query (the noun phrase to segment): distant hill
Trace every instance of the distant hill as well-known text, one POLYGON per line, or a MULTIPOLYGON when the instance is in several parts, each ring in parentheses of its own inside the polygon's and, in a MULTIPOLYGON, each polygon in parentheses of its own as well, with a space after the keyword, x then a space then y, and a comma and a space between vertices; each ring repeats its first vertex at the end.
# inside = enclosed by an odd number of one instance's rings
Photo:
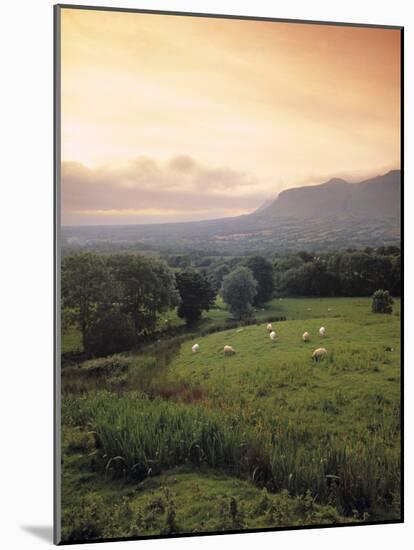
POLYGON ((291 250, 330 250, 342 248, 400 244, 401 173, 397 169, 385 174, 357 183, 350 183, 344 180, 335 178, 319 185, 294 188, 283 191, 272 201, 268 201, 252 214, 242 216, 204 221, 145 225, 64 227, 62 231, 64 245, 68 247, 86 246, 91 248, 107 250, 122 249, 137 249, 178 253, 194 251, 229 254, 291 250))
POLYGON ((280 193, 273 203, 261 210, 260 215, 269 219, 293 217, 304 219, 317 216, 324 217, 335 215, 358 217, 400 216, 400 193, 401 175, 399 170, 393 170, 384 175, 375 177, 358 183, 350 183, 342 179, 334 178, 323 184, 289 189, 280 193))

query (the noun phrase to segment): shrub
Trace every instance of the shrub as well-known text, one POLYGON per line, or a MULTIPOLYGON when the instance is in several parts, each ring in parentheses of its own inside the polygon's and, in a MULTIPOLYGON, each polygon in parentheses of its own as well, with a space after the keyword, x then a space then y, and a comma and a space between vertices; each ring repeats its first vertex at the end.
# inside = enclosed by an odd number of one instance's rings
POLYGON ((392 312, 392 308, 393 300, 388 291, 380 289, 373 294, 372 299, 372 312, 376 313, 380 313, 391 314, 392 312))
POLYGON ((84 362, 80 368, 87 374, 91 376, 102 375, 108 376, 109 375, 118 375, 127 371, 133 363, 133 358, 120 355, 114 355, 106 357, 93 359, 84 362))

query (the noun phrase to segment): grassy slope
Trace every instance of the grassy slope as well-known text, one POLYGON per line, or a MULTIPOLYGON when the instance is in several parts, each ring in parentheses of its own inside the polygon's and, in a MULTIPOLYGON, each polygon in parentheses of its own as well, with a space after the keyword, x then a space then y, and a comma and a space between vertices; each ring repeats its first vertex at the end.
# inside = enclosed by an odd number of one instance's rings
POLYGON ((167 380, 181 380, 208 388, 208 400, 211 406, 237 410, 246 418, 257 424, 262 416, 266 418, 268 425, 278 423, 281 413, 287 422, 296 422, 303 427, 316 424, 318 431, 331 424, 334 431, 347 431, 357 423, 365 424, 374 420, 366 415, 367 407, 383 394, 387 402, 397 404, 399 397, 399 378, 400 360, 398 315, 377 315, 370 313, 367 299, 342 300, 286 300, 290 317, 320 315, 323 308, 327 314, 318 318, 272 323, 277 335, 276 343, 270 340, 264 326, 255 326, 221 332, 185 343, 168 369, 167 380), (312 350, 320 346, 327 347, 332 362, 314 364, 311 360, 312 350), (226 358, 221 351, 226 343, 236 349, 236 355, 226 358), (306 329, 311 335, 311 342, 302 343, 301 336, 306 329), (320 325, 326 326, 327 335, 324 339, 317 335, 320 325), (197 341, 200 345, 200 352, 192 355, 191 346, 197 341), (329 412, 330 401, 334 405, 329 412))
MULTIPOLYGON (((158 381, 164 387, 181 381, 191 386, 203 388, 199 404, 248 426, 263 438, 273 437, 294 449, 294 465, 313 461, 312 455, 323 454, 328 442, 338 442, 355 455, 377 452, 385 457, 380 470, 382 477, 395 476, 398 469, 398 434, 400 378, 399 317, 399 301, 395 303, 393 316, 375 315, 370 312, 370 299, 295 299, 275 300, 261 315, 281 314, 292 320, 273 324, 279 339, 271 343, 263 324, 230 330, 185 342, 168 367, 161 370, 158 381), (330 361, 314 365, 310 358, 312 350, 321 344, 330 352, 330 361), (231 344, 238 351, 233 357, 223 357, 223 344, 231 344), (311 333, 311 342, 305 345, 300 339, 305 329, 311 333), (321 324, 327 328, 327 338, 321 339, 316 332, 321 324), (196 340, 200 345, 200 353, 193 355, 190 348, 196 340)), ((245 527, 264 527, 322 522, 321 518, 304 511, 293 497, 276 497, 288 499, 261 514, 252 513, 264 495, 249 482, 227 477, 214 471, 170 471, 161 476, 144 481, 137 492, 133 485, 94 474, 74 450, 65 453, 64 496, 64 523, 74 525, 79 519, 79 514, 72 515, 80 495, 94 494, 103 500, 102 509, 113 499, 120 503, 121 496, 126 496, 134 518, 141 518, 139 527, 117 520, 122 526, 122 531, 117 533, 115 524, 107 536, 122 536, 159 533, 172 528, 180 531, 232 529, 238 521, 245 527), (234 518, 229 510, 230 502, 223 503, 227 516, 214 504, 218 493, 225 500, 233 496, 244 510, 234 518), (147 500, 161 495, 164 499, 164 512, 149 512, 147 500), (171 516, 167 489, 172 479, 175 520, 171 516), (277 509, 291 509, 290 515, 281 520, 277 509), (198 485, 203 496, 194 506, 194 496, 198 485)), ((91 514, 86 502, 80 516, 91 514)), ((378 519, 392 518, 382 513, 379 502, 378 519)), ((325 509, 327 518, 334 512, 325 509)))

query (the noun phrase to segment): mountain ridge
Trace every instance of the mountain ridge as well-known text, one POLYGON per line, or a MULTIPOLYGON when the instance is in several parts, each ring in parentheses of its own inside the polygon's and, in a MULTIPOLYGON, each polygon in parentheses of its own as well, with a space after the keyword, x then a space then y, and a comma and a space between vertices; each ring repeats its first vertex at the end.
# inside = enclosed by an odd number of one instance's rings
POLYGON ((268 207, 261 210, 260 215, 267 217, 276 215, 284 218, 296 216, 307 218, 316 215, 322 216, 348 213, 353 216, 358 215, 389 215, 396 216, 400 215, 400 196, 401 174, 400 170, 391 170, 385 174, 373 177, 353 184, 341 178, 332 178, 326 182, 310 186, 295 187, 282 191, 268 207))
POLYGON ((118 226, 83 226, 62 228, 63 243, 69 246, 111 249, 121 247, 163 251, 210 250, 234 254, 237 249, 239 253, 302 249, 329 250, 351 247, 379 246, 400 243, 401 174, 400 170, 393 170, 385 174, 356 183, 351 183, 336 177, 318 185, 292 188, 282 191, 276 198, 250 214, 234 217, 185 222, 173 222, 162 224, 142 224, 118 226))

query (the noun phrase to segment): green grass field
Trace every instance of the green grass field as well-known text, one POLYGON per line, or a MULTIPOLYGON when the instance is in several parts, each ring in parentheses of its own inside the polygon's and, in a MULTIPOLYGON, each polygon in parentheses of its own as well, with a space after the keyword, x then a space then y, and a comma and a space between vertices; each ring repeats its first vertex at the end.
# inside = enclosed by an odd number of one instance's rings
MULTIPOLYGON (((228 314, 220 307, 208 313, 198 333, 160 342, 140 354, 133 352, 104 362, 97 360, 66 368, 63 374, 63 532, 66 540, 224 530, 374 520, 400 519, 400 332, 399 301, 395 301, 393 315, 371 314, 369 298, 327 298, 323 299, 277 299, 255 314, 260 324, 236 327, 202 336, 206 327, 224 328, 228 314), (282 316, 288 320, 272 323, 278 338, 272 343, 266 330, 265 319, 282 316), (310 359, 313 349, 322 346, 328 350, 329 358, 316 364, 310 359), (237 354, 224 357, 223 345, 232 345, 237 354), (304 330, 311 334, 310 343, 301 342, 304 330), (321 324, 327 329, 325 339, 317 334, 321 324), (199 353, 193 354, 190 347, 196 342, 200 345, 199 353)), ((73 328, 63 339, 65 351, 77 351, 80 345, 73 328)), ((171 322, 182 322, 171 312, 171 322)))

